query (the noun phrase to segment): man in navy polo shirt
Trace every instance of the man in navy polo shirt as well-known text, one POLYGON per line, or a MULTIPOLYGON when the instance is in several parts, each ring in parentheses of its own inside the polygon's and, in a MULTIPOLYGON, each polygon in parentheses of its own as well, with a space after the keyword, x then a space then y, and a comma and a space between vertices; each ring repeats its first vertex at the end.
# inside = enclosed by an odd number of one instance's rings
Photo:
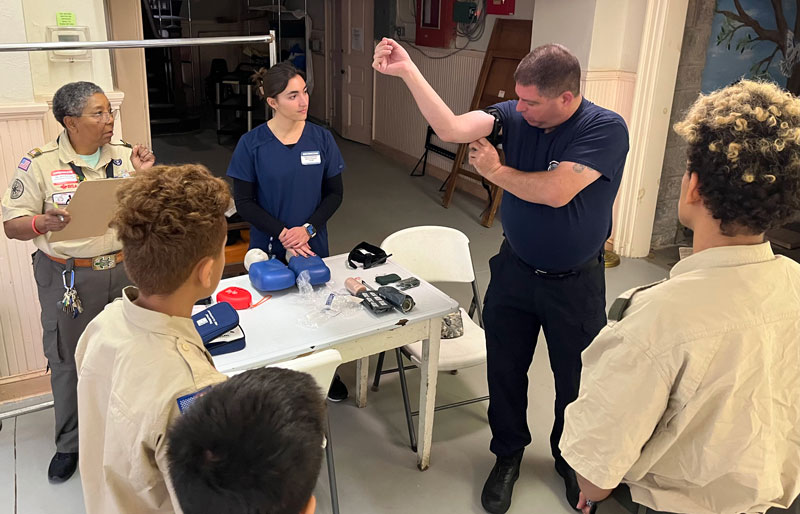
POLYGON ((469 161, 483 177, 503 188, 502 221, 506 239, 490 262, 491 276, 483 312, 487 343, 487 371, 490 396, 489 419, 492 432, 491 451, 498 457, 481 494, 482 505, 489 513, 498 514, 508 511, 524 448, 532 441, 526 420, 528 376, 540 328, 544 330, 556 388, 555 419, 550 440, 556 470, 565 481, 566 495, 571 507, 576 508, 580 491, 573 471, 561 456, 558 444, 563 430, 564 408, 578 396, 582 352, 606 323, 603 248, 612 228, 612 210, 629 146, 626 124, 618 114, 595 105, 580 96, 580 65, 576 57, 562 45, 550 44, 533 49, 520 63, 515 73, 517 99, 497 104, 488 109, 455 116, 419 72, 402 46, 390 39, 383 39, 375 49, 373 68, 382 73, 401 77, 409 88, 422 113, 442 140, 470 144, 469 161), (502 141, 506 162, 502 165, 497 151, 486 139, 497 123, 502 124, 502 141))

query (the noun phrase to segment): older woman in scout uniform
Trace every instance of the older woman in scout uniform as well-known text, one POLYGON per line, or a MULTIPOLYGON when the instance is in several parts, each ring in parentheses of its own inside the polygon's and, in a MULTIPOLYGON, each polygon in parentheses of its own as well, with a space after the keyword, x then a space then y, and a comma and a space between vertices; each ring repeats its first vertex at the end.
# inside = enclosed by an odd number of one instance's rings
POLYGON ((21 159, 12 182, 1 201, 4 232, 10 239, 31 240, 38 249, 33 256, 33 266, 42 312, 43 346, 50 370, 54 401, 56 453, 49 464, 48 477, 51 482, 64 482, 75 472, 78 458, 78 416, 76 392, 77 380, 74 355, 77 342, 86 325, 129 284, 120 252, 121 246, 111 228, 102 236, 50 243, 50 234, 61 230, 72 221, 65 208, 81 181, 126 177, 138 170, 153 166, 155 157, 147 148, 120 142, 111 142, 116 114, 101 88, 90 82, 76 82, 63 85, 53 97, 53 115, 65 129, 56 140, 32 150, 21 159))

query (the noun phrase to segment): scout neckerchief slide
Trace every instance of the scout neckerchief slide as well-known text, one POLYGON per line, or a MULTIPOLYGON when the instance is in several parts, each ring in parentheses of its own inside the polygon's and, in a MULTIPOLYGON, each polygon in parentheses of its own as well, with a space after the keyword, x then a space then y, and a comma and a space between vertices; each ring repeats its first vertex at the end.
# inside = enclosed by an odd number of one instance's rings
POLYGON ((61 302, 61 306, 63 311, 71 315, 74 320, 78 315, 83 312, 83 308, 80 299, 76 290, 74 287, 75 278, 75 274, 74 270, 64 270, 62 273, 62 282, 65 288, 65 292, 61 302), (67 285, 67 276, 68 272, 70 277, 69 281, 69 285, 67 285))

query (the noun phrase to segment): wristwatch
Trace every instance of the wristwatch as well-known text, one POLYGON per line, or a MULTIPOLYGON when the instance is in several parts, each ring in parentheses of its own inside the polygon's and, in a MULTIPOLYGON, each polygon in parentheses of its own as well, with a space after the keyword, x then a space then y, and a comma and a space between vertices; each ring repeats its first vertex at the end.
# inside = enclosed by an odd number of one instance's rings
POLYGON ((316 228, 315 230, 314 226, 309 223, 305 223, 303 226, 304 230, 305 229, 309 236, 311 238, 315 237, 316 233, 316 228))

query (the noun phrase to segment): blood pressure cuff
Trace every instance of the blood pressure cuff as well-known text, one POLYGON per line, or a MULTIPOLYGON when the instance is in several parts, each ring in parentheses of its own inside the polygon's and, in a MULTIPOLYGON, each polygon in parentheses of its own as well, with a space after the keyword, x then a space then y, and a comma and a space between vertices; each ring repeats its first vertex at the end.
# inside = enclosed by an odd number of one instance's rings
POLYGON ((207 343, 238 326, 239 322, 239 316, 235 309, 227 302, 223 302, 212 305, 208 308, 203 310, 192 316, 195 327, 203 342, 207 343))
POLYGON ((404 313, 406 313, 413 309, 415 302, 412 297, 390 286, 383 286, 377 289, 377 293, 388 302, 399 309, 404 313))
POLYGON ((298 277, 302 271, 308 271, 310 278, 310 285, 316 285, 323 284, 329 281, 331 276, 330 270, 319 256, 304 257, 302 256, 294 256, 289 259, 288 268, 298 277))
POLYGON ((491 106, 484 109, 483 110, 494 117, 494 122, 492 131, 486 138, 492 145, 496 147, 502 144, 503 140, 503 124, 501 112, 495 107, 491 106))
POLYGON ((250 265, 249 272, 249 276, 252 286, 260 291, 277 291, 289 288, 295 286, 296 274, 278 259, 272 259, 265 261, 254 262, 250 265))
POLYGON ((347 261, 349 267, 353 269, 357 268, 356 263, 360 263, 366 269, 385 263, 390 254, 388 255, 381 248, 366 242, 361 242, 349 253, 347 261))

